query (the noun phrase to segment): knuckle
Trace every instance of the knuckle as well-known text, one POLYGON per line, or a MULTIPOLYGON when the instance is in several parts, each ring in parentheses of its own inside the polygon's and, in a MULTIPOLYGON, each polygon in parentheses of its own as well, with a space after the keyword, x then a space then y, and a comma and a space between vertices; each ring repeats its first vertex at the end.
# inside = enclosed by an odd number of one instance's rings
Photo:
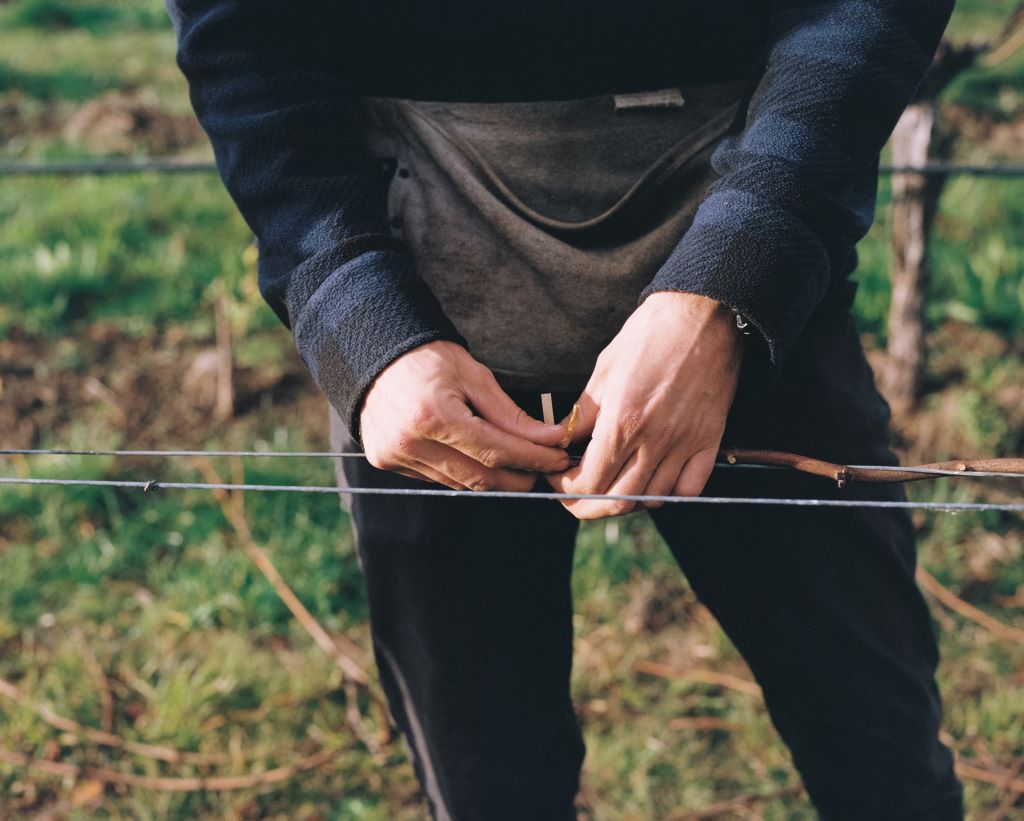
POLYGON ((617 438, 620 442, 627 443, 633 443, 644 428, 645 419, 643 413, 639 411, 626 411, 617 418, 617 438))
POLYGON ((381 470, 392 471, 398 471, 402 466, 398 459, 385 456, 378 459, 376 464, 373 466, 381 470))
POLYGON ((553 473, 560 473, 566 470, 570 467, 570 459, 567 453, 561 452, 544 461, 545 462, 533 465, 532 469, 540 472, 553 473))
POLYGON ((514 475, 507 484, 507 489, 518 492, 529 492, 535 486, 537 479, 537 473, 525 472, 514 475))
POLYGON ((624 501, 615 501, 610 503, 609 503, 606 509, 609 516, 619 516, 624 515, 632 511, 635 503, 624 501))
POLYGON ((703 488, 703 482, 693 479, 688 479, 678 483, 676 487, 676 495, 683 496, 699 496, 703 488))
POLYGON ((498 452, 492 449, 481 449, 477 455, 477 461, 486 467, 491 468, 496 468, 501 464, 502 460, 498 452))
POLYGON ((512 413, 512 423, 517 428, 527 427, 531 417, 520 407, 516 405, 512 413))
POLYGON ((596 517, 593 516, 587 508, 579 505, 562 505, 577 519, 581 521, 585 521, 596 517))
POLYGON ((492 490, 494 485, 490 477, 479 475, 467 477, 463 482, 469 490, 476 492, 482 492, 492 490))
POLYGON ((566 484, 564 490, 569 493, 581 495, 585 495, 595 493, 594 486, 589 476, 580 476, 571 482, 566 484))
POLYGON ((441 424, 441 415, 435 406, 430 404, 422 404, 415 409, 409 424, 409 428, 412 432, 427 436, 437 433, 441 424))
POLYGON ((375 444, 365 443, 364 448, 364 454, 368 463, 375 468, 384 470, 389 469, 389 461, 387 448, 382 448, 375 444))
POLYGON ((409 447, 409 442, 407 437, 400 434, 394 434, 386 439, 379 453, 381 459, 393 461, 398 456, 407 452, 409 447))
POLYGON ((477 378, 487 385, 497 384, 496 378, 493 372, 484 364, 476 360, 472 360, 470 371, 477 378))

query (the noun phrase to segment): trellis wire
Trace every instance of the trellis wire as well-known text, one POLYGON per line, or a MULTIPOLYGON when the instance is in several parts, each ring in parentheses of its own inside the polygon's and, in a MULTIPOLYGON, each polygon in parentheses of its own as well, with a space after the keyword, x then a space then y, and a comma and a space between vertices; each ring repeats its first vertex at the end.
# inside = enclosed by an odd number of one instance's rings
MULTIPOLYGON (((203 457, 215 458, 224 457, 249 458, 365 458, 365 453, 356 451, 277 451, 255 450, 128 450, 106 449, 0 449, 0 456, 20 455, 32 456, 135 457, 170 458, 203 457)), ((974 470, 969 471, 941 469, 911 466, 875 465, 858 465, 847 465, 851 468, 963 478, 1006 478, 1015 479, 1024 478, 1024 473, 974 470)), ((716 462, 714 467, 725 469, 743 469, 792 471, 792 468, 777 465, 737 464, 726 462, 716 462)))
POLYGON ((416 497, 423 496, 451 498, 560 500, 592 500, 682 504, 736 504, 811 507, 917 509, 954 513, 964 511, 996 511, 1024 513, 1024 503, 917 502, 913 501, 817 499, 753 497, 677 496, 501 491, 460 491, 448 489, 355 487, 229 483, 135 481, 129 480, 48 479, 42 478, 0 477, 0 485, 34 485, 127 488, 150 492, 158 490, 217 490, 251 492, 292 492, 343 495, 382 495, 416 497))
POLYGON ((250 457, 315 458, 352 458, 365 456, 363 452, 335 451, 278 451, 256 450, 115 450, 93 449, 88 450, 72 449, 0 449, 0 456, 11 455, 97 456, 128 457, 235 457, 246 458, 250 457))
MULTIPOLYGON (((153 172, 171 174, 215 173, 218 169, 213 162, 204 160, 186 160, 170 158, 152 158, 141 160, 107 159, 53 162, 12 162, 0 163, 0 176, 66 176, 89 175, 96 176, 153 172)), ((998 177, 1015 177, 1024 176, 1024 164, 969 164, 936 162, 918 166, 902 166, 882 165, 879 169, 880 174, 919 174, 927 176, 951 176, 956 175, 998 177)))

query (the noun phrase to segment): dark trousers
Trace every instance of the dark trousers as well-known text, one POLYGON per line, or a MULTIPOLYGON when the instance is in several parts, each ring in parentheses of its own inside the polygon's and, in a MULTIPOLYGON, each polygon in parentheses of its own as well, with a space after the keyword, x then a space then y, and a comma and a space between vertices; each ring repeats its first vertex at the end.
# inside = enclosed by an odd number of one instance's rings
MULTIPOLYGON (((942 708, 934 678, 938 652, 928 611, 914 580, 915 538, 908 511, 739 505, 668 504, 650 514, 696 594, 717 618, 761 684, 771 718, 790 750, 812 800, 824 819, 938 821, 963 818, 962 795, 949 752, 937 739, 942 708)), ((556 501, 422 498, 355 495, 350 507, 368 590, 374 648, 382 684, 436 818, 479 821, 571 818, 584 747, 569 695, 573 632, 570 578, 577 523, 556 501)), ((844 312, 813 319, 779 379, 770 385, 743 379, 729 418, 723 444, 799 452, 845 463, 895 464, 888 442, 889 407, 875 389, 852 319, 844 312)), ((704 495, 885 499, 905 498, 898 485, 837 488, 827 480, 779 471, 716 470, 704 495)), ((412 487, 425 485, 348 458, 342 479, 351 487, 412 487)), ((540 416, 538 395, 514 395, 523 408, 540 416)), ((556 393, 556 413, 565 413, 577 396, 556 393)), ((335 445, 342 446, 342 429, 334 419, 335 445)))

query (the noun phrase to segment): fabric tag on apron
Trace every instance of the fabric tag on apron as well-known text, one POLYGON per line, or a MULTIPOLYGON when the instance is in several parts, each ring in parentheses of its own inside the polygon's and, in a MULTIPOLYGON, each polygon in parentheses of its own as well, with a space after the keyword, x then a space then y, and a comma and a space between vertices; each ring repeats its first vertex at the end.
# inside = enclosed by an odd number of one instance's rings
POLYGON ((685 102, 680 90, 675 88, 613 95, 614 106, 616 110, 643 108, 681 108, 685 102))

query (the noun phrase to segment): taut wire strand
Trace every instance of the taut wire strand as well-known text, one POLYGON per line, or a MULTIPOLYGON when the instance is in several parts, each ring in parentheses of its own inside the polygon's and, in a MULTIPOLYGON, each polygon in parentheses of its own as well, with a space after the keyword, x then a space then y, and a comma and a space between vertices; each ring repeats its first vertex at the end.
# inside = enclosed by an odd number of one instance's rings
MULTIPOLYGON (((728 448, 720 452, 715 468, 759 468, 796 470, 828 478, 843 484, 850 482, 905 482, 946 476, 980 478, 1024 478, 1024 458, 992 458, 950 461, 916 466, 840 464, 788 452, 753 449, 728 448)), ((190 450, 113 450, 37 449, 0 449, 0 455, 47 456, 86 456, 175 458, 198 457, 278 458, 365 458, 365 453, 353 451, 190 450)))
MULTIPOLYGON (((71 176, 94 175, 98 176, 155 172, 166 174, 211 174, 217 172, 217 167, 212 161, 170 157, 154 157, 139 160, 107 159, 64 161, 34 161, 0 162, 0 176, 71 176)), ((918 174, 928 176, 952 176, 956 175, 998 177, 1013 177, 1024 176, 1024 164, 1010 163, 978 164, 932 162, 918 166, 903 166, 883 165, 879 167, 879 174, 918 174)))
POLYGON ((999 511, 1024 513, 1024 502, 1011 503, 924 502, 889 500, 855 500, 800 498, 682 496, 599 494, 578 494, 550 492, 484 491, 461 491, 438 488, 392 488, 188 482, 160 482, 154 481, 25 478, 0 476, 0 485, 33 485, 130 488, 150 492, 160 490, 222 490, 264 492, 296 492, 347 495, 431 496, 449 498, 504 499, 595 500, 688 504, 737 504, 811 507, 919 509, 953 513, 963 511, 999 511))
POLYGON ((61 449, 0 449, 0 456, 7 455, 95 456, 130 457, 237 457, 241 458, 258 457, 301 458, 361 458, 365 456, 363 452, 303 451, 230 450, 105 450, 101 449, 89 450, 61 449))

